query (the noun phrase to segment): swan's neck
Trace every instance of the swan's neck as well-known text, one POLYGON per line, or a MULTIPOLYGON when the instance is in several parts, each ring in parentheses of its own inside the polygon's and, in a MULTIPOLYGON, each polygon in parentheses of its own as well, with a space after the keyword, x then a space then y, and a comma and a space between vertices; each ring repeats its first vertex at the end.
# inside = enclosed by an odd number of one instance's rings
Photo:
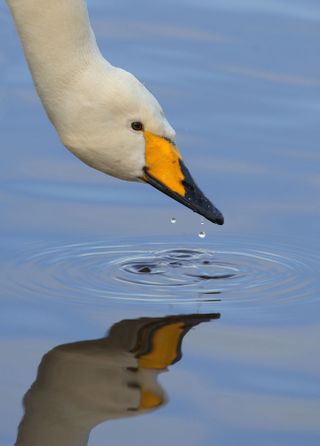
POLYGON ((18 435, 15 446, 80 446, 86 446, 88 442, 90 431, 90 429, 85 429, 77 424, 73 425, 65 422, 58 417, 56 419, 50 414, 40 411, 25 416, 19 427, 18 435))
POLYGON ((101 58, 89 20, 86 4, 84 0, 7 0, 16 24, 17 29, 23 44, 25 54, 38 92, 50 117, 54 104, 59 102, 67 89, 87 67, 92 60, 101 58))

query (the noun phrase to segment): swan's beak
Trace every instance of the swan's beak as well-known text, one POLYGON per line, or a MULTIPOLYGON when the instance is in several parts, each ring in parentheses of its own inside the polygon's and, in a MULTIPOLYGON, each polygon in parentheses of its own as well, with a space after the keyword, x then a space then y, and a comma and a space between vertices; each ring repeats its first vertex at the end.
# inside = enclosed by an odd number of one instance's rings
POLYGON ((176 146, 170 141, 146 131, 145 130, 144 135, 146 143, 146 148, 145 152, 146 164, 144 170, 144 175, 142 179, 150 184, 162 192, 193 210, 212 222, 221 225, 225 222, 222 214, 205 196, 195 183, 188 170, 184 164, 181 156, 176 146))

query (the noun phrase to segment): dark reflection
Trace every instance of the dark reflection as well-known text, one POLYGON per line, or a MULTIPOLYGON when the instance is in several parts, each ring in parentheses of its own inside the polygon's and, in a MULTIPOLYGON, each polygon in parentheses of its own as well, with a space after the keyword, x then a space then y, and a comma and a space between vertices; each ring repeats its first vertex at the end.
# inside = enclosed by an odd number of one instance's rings
POLYGON ((158 408, 168 400, 157 379, 158 375, 182 358, 181 347, 183 338, 189 330, 197 325, 220 317, 219 313, 213 313, 124 320, 112 326, 107 336, 100 339, 77 342, 58 346, 46 353, 40 363, 36 380, 24 397, 25 414, 19 426, 16 446, 81 446, 87 444, 91 429, 98 424, 108 420, 136 415, 158 408))

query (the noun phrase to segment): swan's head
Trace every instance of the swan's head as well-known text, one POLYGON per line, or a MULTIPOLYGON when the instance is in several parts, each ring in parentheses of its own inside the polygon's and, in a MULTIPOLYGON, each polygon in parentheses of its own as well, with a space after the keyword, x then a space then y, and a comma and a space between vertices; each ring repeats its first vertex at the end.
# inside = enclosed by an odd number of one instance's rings
POLYGON ((63 142, 69 149, 87 164, 110 175, 126 180, 146 182, 215 223, 223 225, 223 216, 203 194, 196 185, 187 169, 175 144, 175 132, 166 119, 159 103, 149 91, 131 74, 121 69, 108 66, 103 68, 102 75, 99 71, 89 71, 81 82, 72 87, 64 101, 67 105, 64 115, 65 119, 56 126, 63 142))

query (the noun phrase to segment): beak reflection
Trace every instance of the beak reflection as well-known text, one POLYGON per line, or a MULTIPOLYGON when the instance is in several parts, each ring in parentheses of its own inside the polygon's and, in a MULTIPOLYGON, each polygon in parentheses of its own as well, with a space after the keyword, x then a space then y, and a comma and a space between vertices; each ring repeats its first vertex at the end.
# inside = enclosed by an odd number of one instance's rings
POLYGON ((19 427, 16 445, 51 445, 68 446, 72 445, 83 446, 87 445, 91 429, 97 425, 108 420, 128 417, 145 413, 161 406, 167 401, 165 392, 157 379, 158 375, 182 358, 181 348, 183 339, 190 329, 203 322, 207 322, 220 317, 218 313, 208 314, 182 315, 154 318, 141 318, 133 320, 124 320, 113 325, 106 337, 67 344, 57 346, 44 355, 39 366, 36 380, 23 398, 25 412, 19 427))

